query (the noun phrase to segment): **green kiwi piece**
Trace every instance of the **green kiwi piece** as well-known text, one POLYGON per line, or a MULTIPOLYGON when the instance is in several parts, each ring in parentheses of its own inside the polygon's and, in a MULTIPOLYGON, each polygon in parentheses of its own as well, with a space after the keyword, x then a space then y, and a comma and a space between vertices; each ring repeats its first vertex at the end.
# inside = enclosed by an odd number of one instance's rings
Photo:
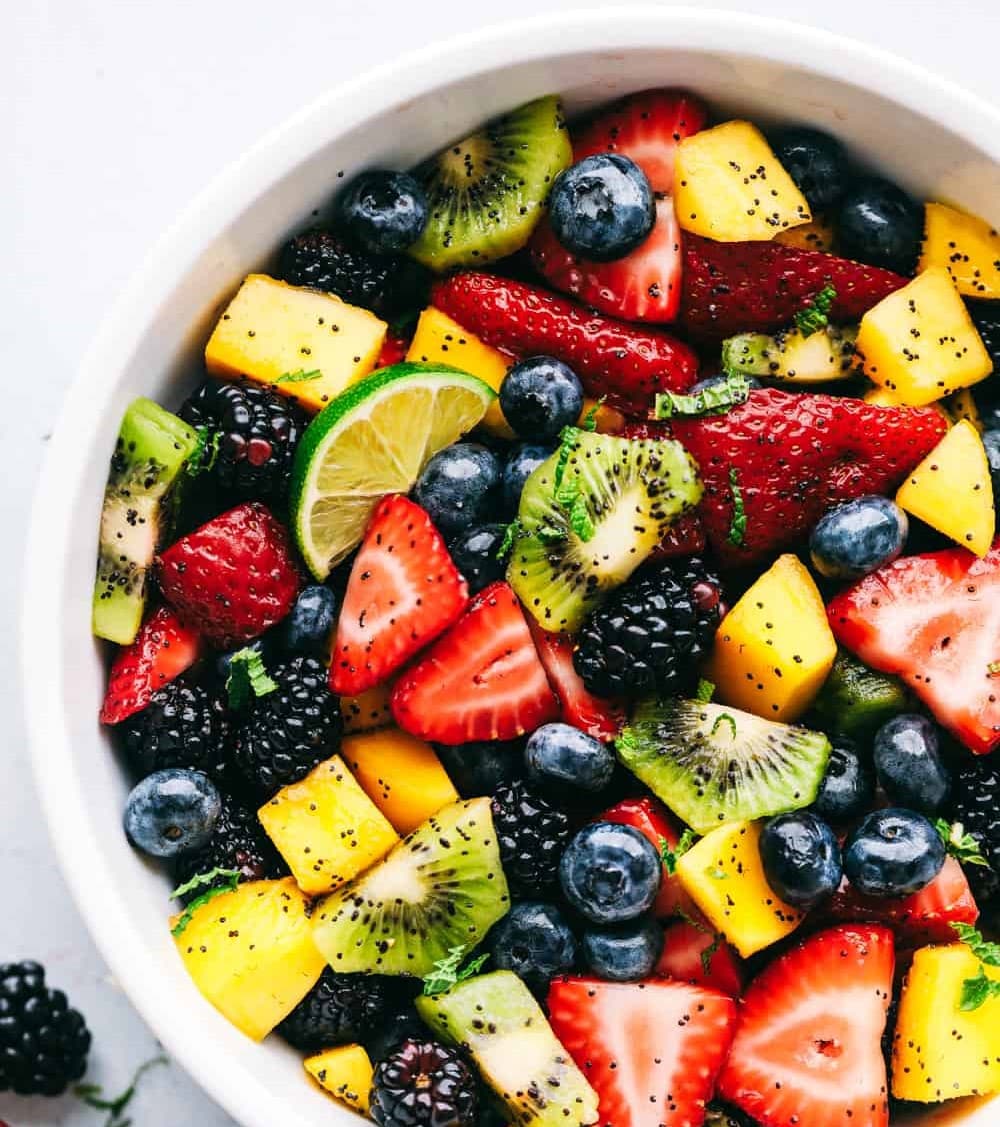
POLYGON ((740 334, 723 341, 720 365, 723 371, 788 384, 809 384, 830 382, 848 378, 855 373, 856 359, 855 354, 856 326, 827 326, 805 337, 797 328, 782 331, 772 335, 757 333, 740 334))
POLYGON ((322 901, 313 912, 313 941, 335 971, 425 977, 458 946, 469 952, 509 909, 508 888, 500 860, 488 797, 452 804, 431 817, 396 846, 381 862, 322 901))
POLYGON ((444 993, 417 998, 416 1007, 421 1017, 442 1038, 466 1049, 483 1077, 504 1103, 512 1127, 571 1127, 598 1122, 598 1099, 590 1085, 554 1035, 541 1008, 521 979, 509 971, 499 971, 464 980, 444 993))
POLYGON ((428 192, 429 223, 408 253, 436 272, 486 263, 509 255, 525 245, 541 215, 554 178, 572 161, 572 152, 560 102, 555 96, 540 98, 491 121, 475 133, 453 144, 413 170, 428 192))
POLYGON ((825 730, 855 738, 863 739, 874 734, 879 727, 893 717, 914 707, 913 699, 899 678, 872 670, 845 651, 841 650, 827 679, 814 701, 813 709, 825 730))
POLYGON ((679 444, 671 440, 628 439, 566 427, 560 448, 530 475, 521 494, 516 535, 508 563, 507 578, 520 599, 544 629, 575 632, 608 591, 624 582, 658 545, 672 521, 699 502, 702 490, 693 461, 679 444))
POLYGON ((701 835, 726 822, 757 819, 809 806, 814 800, 832 748, 825 734, 772 721, 727 706, 682 699, 641 701, 631 722, 615 743, 620 762, 650 788, 680 819, 701 835))
POLYGON ((97 572, 93 596, 92 625, 94 635, 121 644, 131 644, 139 629, 145 604, 148 570, 170 519, 169 494, 180 472, 200 445, 196 431, 148 398, 138 398, 130 404, 123 417, 110 466, 101 515, 97 572))

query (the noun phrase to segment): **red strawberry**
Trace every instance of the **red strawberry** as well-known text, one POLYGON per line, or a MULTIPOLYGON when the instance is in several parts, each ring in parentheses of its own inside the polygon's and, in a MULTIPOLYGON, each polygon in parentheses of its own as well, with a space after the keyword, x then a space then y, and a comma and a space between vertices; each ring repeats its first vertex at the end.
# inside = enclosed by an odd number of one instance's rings
POLYGON ((684 138, 698 132, 704 127, 707 117, 706 106, 694 95, 684 90, 654 89, 630 95, 606 109, 573 134, 573 151, 575 161, 600 152, 616 152, 631 158, 643 169, 654 191, 668 193, 673 192, 675 155, 678 143, 684 138))
POLYGON ((376 368, 386 367, 395 364, 404 360, 410 347, 411 334, 400 332, 390 327, 384 339, 381 351, 376 364, 376 368))
POLYGON ((671 559, 699 555, 704 551, 706 543, 705 529, 697 513, 691 512, 682 515, 668 528, 664 536, 651 555, 650 559, 671 559))
POLYGON ((330 689, 337 694, 354 697, 379 684, 457 620, 468 601, 468 586, 452 561, 442 537, 424 510, 399 494, 385 497, 374 511, 349 577, 331 653, 330 689))
POLYGON ((392 692, 391 705, 396 722, 401 728, 423 739, 452 744, 484 740, 510 740, 560 717, 559 705, 550 687, 517 598, 506 582, 495 582, 474 597, 464 615, 416 663, 401 675, 392 692))
POLYGON ((572 658, 574 643, 570 635, 545 631, 529 615, 528 622, 535 645, 551 686, 560 702, 563 721, 580 729, 598 740, 609 741, 617 736, 626 719, 624 704, 620 701, 600 699, 588 692, 574 667, 572 658))
POLYGON ((692 916, 692 920, 679 920, 666 927, 662 952, 655 971, 657 975, 713 989, 734 998, 741 994, 743 985, 742 963, 738 955, 707 924, 692 916))
POLYGON ((899 674, 948 730, 976 754, 986 754, 1000 744, 1000 679, 989 669, 1000 657, 1000 539, 982 560, 961 547, 899 560, 866 577, 836 597, 827 608, 834 636, 868 665, 883 672, 899 674))
POLYGON ((681 297, 681 235, 671 198, 665 195, 657 200, 657 221, 652 231, 639 247, 625 257, 609 262, 595 262, 577 257, 559 243, 546 219, 539 224, 531 243, 532 260, 539 273, 556 289, 572 295, 585 304, 610 315, 626 320, 652 322, 668 322, 676 319, 681 297))
POLYGON ((652 410, 655 393, 662 390, 686 391, 697 378, 698 359, 691 347, 659 330, 640 328, 589 311, 542 288, 483 273, 467 272, 436 283, 432 293, 433 304, 471 332, 498 348, 520 357, 541 353, 552 355, 570 365, 579 376, 588 394, 596 398, 606 396, 610 404, 629 414, 645 416, 652 410))
POLYGON ((255 638, 284 617, 294 605, 302 580, 294 560, 287 532, 266 507, 257 502, 241 504, 178 540, 158 557, 159 584, 167 600, 209 640, 225 649, 255 638))
POLYGON ((791 322, 795 313, 809 305, 825 284, 831 283, 838 292, 830 317, 839 322, 856 320, 889 294, 907 284, 908 279, 886 270, 858 263, 821 252, 788 247, 774 242, 721 243, 688 234, 684 240, 683 285, 680 320, 689 331, 703 337, 719 338, 746 331, 770 332, 791 322))
POLYGON ((697 1127, 704 1122, 706 1103, 714 1093, 716 1077, 729 1047, 736 1018, 735 1002, 719 993, 676 981, 652 979, 641 983, 611 983, 588 978, 567 978, 554 980, 547 995, 551 1028, 599 1096, 600 1127, 697 1127))
POLYGON ((885 1127, 888 1123, 887 1080, 881 1042, 892 988, 894 959, 892 932, 879 926, 845 925, 817 933, 779 957, 749 987, 740 1008, 740 1020, 730 1055, 719 1081, 719 1094, 765 1127, 885 1127))
POLYGON ((161 606, 145 623, 132 644, 119 650, 110 671, 107 690, 100 717, 102 723, 115 724, 144 708, 157 690, 172 681, 192 665, 200 657, 201 643, 199 635, 181 621, 172 609, 161 606))
POLYGON ((845 397, 797 394, 772 389, 753 390, 748 401, 723 415, 672 420, 672 432, 698 462, 705 490, 700 512, 711 545, 725 564, 749 563, 801 541, 828 508, 867 493, 891 493, 907 474, 936 444, 946 431, 946 423, 934 408, 878 407, 845 397), (745 509, 746 527, 738 547, 730 538, 734 514, 734 482, 745 509))

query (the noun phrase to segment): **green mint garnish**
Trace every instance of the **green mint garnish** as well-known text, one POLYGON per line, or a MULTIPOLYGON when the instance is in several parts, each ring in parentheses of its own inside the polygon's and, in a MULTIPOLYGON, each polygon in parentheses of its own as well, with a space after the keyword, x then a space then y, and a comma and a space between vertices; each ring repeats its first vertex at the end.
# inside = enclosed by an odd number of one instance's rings
POLYGON ((557 459, 553 477, 553 483, 554 495, 558 498, 563 483, 563 479, 568 462, 576 443, 579 432, 577 428, 568 426, 563 428, 560 438, 560 445, 557 452, 557 459))
POLYGON ((171 930, 171 934, 176 938, 183 934, 197 910, 216 897, 224 893, 235 891, 240 883, 240 873, 236 870, 216 868, 211 871, 199 874, 175 889, 171 894, 172 900, 182 897, 201 888, 206 889, 188 904, 171 930), (216 885, 216 881, 222 882, 216 885))
POLYGON ((595 432, 597 427, 598 413, 606 398, 601 396, 588 411, 583 420, 581 425, 583 430, 589 432, 595 432))
POLYGON ((956 933, 961 941, 967 945, 975 956, 982 962, 995 967, 1000 967, 1000 944, 985 940, 980 932, 973 926, 962 923, 950 923, 951 927, 956 933))
POLYGON ((728 373, 725 379, 700 390, 694 394, 676 394, 668 391, 656 394, 655 417, 663 421, 678 417, 700 417, 722 414, 747 401, 750 391, 750 383, 746 376, 736 373, 728 373))
POLYGON ((566 531, 558 528, 552 525, 547 524, 540 526, 534 530, 534 534, 545 544, 552 544, 566 539, 567 535, 566 531))
POLYGON ((717 686, 712 682, 705 679, 699 679, 695 695, 695 700, 701 703, 710 703, 714 695, 717 686))
POLYGON ((728 874, 720 868, 716 867, 708 867, 705 871, 706 873, 711 879, 720 881, 728 879, 728 874))
POLYGON ((711 973, 711 966, 712 960, 720 948, 723 940, 721 934, 716 933, 711 944, 701 952, 700 957, 703 973, 707 975, 711 973))
POLYGON ((672 876, 675 872, 678 859, 686 853, 698 839, 697 835, 689 828, 685 828, 676 845, 672 848, 664 837, 660 837, 659 841, 661 857, 668 874, 672 876))
POLYGON ((959 1010, 964 1011, 975 1011, 992 998, 1000 997, 1000 982, 988 978, 982 966, 980 966, 977 976, 963 980, 959 1003, 959 1010))
POLYGON ((635 753, 638 749, 638 743, 634 732, 629 728, 623 728, 615 740, 615 748, 626 752, 635 753))
POLYGON ((732 738, 736 739, 738 733, 735 719, 730 713, 721 713, 715 720, 710 731, 710 736, 714 736, 721 725, 727 722, 730 724, 732 732, 732 738))
MULTIPOLYGON (((553 481, 554 497, 556 502, 565 512, 570 530, 581 540, 585 542, 591 540, 596 533, 596 527, 587 509, 587 504, 578 482, 565 482, 565 474, 569 459, 574 449, 580 431, 573 427, 565 427, 562 432, 553 481)), ((543 542, 564 538, 564 534, 554 528, 547 538, 542 529, 536 529, 536 533, 543 542)))
POLYGON ((268 675, 261 654, 249 646, 233 655, 230 665, 230 671, 226 681, 226 688, 231 709, 238 711, 244 708, 251 698, 265 695, 276 690, 279 685, 268 675))
POLYGON ((744 543, 747 524, 747 520, 742 492, 739 485, 738 472, 735 467, 730 467, 729 477, 733 501, 733 514, 727 539, 734 547, 741 547, 744 543))
POLYGON ((979 843, 972 835, 965 832, 964 827, 960 821, 950 825, 945 819, 939 818, 933 823, 946 847, 948 853, 964 864, 969 864, 982 867, 990 867, 988 861, 982 854, 979 843))
POLYGON ((502 561, 509 554, 522 531, 522 526, 519 518, 515 518, 505 527, 502 541, 495 558, 502 561))
POLYGON ((317 369, 307 371, 302 368, 296 371, 285 373, 278 377, 274 382, 277 385, 293 383, 310 382, 321 378, 322 374, 321 370, 317 369))
POLYGON ((807 338, 828 325, 830 312, 837 296, 836 288, 827 282, 822 288, 809 306, 795 313, 794 318, 795 325, 803 337, 807 338))
POLYGON ((201 426, 196 429, 198 440, 198 445, 185 464, 184 471, 188 477, 195 477, 208 472, 214 467, 218 454, 222 435, 220 431, 215 431, 206 426, 201 426))
POLYGON ((423 995, 432 995, 444 992, 478 972, 489 958, 489 954, 485 953, 472 960, 463 967, 461 964, 467 950, 467 945, 462 944, 449 949, 449 956, 435 962, 434 969, 424 978, 423 995))
POLYGON ((96 1110, 110 1112, 104 1127, 129 1127, 133 1120, 122 1118, 125 1110, 134 1098, 138 1084, 143 1075, 155 1066, 169 1064, 166 1056, 158 1055, 139 1066, 127 1088, 117 1097, 110 1099, 103 1097, 103 1086, 96 1084, 78 1084, 74 1089, 75 1095, 87 1106, 96 1110))
POLYGON ((568 522, 573 533, 582 541, 587 542, 591 540, 596 533, 596 527, 588 511, 587 504, 582 495, 578 493, 569 507, 568 516, 568 522))

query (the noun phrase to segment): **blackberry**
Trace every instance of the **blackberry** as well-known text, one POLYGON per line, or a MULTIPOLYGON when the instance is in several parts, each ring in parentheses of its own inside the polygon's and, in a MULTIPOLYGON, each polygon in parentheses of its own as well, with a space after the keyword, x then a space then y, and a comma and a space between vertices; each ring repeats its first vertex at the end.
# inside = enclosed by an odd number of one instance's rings
POLYGON ((411 258, 397 255, 376 256, 355 248, 331 231, 316 229, 293 238, 282 249, 279 261, 279 276, 290 284, 309 287, 332 293, 348 303, 369 309, 382 316, 391 317, 424 306, 429 288, 427 271, 411 258))
POLYGON ((478 1089, 469 1067, 456 1050, 431 1040, 405 1040, 388 1058, 378 1064, 374 1073, 370 1112, 372 1119, 382 1127, 472 1127, 477 1123, 478 1089))
POLYGON ((700 559, 690 558, 642 571, 617 590, 586 620, 578 636, 573 662, 587 689, 598 696, 642 696, 657 692, 670 694, 683 690, 696 678, 698 663, 710 644, 721 616, 721 595, 719 581, 700 559))
POLYGON ((358 1041, 371 1029, 382 1024, 390 1002, 389 982, 383 976, 359 974, 338 974, 327 968, 316 984, 303 1000, 277 1028, 277 1032, 294 1047, 302 1051, 315 1051, 341 1044, 358 1041))
POLYGON ((962 824, 966 832, 974 837, 990 867, 969 865, 964 868, 977 901, 991 922, 1000 918, 1000 904, 996 903, 1000 895, 1000 764, 991 757, 964 756, 953 763, 951 791, 947 807, 951 821, 962 824))
POLYGON ((208 440, 217 445, 209 460, 211 478, 224 494, 234 499, 286 501, 293 458, 308 421, 304 413, 287 398, 266 388, 245 381, 223 382, 210 380, 202 384, 182 405, 179 415, 191 425, 206 430, 208 440))
POLYGON ((286 785, 299 781, 319 763, 333 755, 338 748, 342 725, 338 698, 329 692, 327 669, 318 659, 307 656, 296 656, 273 667, 269 672, 278 689, 252 699, 237 724, 233 744, 233 762, 242 780, 262 798, 267 798, 286 785))
POLYGON ((145 708, 129 717, 119 725, 122 742, 131 767, 140 779, 165 768, 189 768, 202 771, 215 781, 224 782, 227 774, 231 732, 229 716, 223 698, 198 685, 174 681, 155 692, 145 708))
POLYGON ((493 817, 502 864, 513 894, 525 895, 533 898, 552 889, 556 884, 560 860, 571 833, 569 818, 538 795, 520 780, 497 786, 491 801, 493 817))
POLYGON ((82 1015, 70 1007, 63 992, 46 988, 44 967, 28 961, 0 965, 0 1092, 11 1091, 19 1095, 57 1096, 63 1093, 71 1082, 79 1080, 85 1071, 92 1038, 82 1015))

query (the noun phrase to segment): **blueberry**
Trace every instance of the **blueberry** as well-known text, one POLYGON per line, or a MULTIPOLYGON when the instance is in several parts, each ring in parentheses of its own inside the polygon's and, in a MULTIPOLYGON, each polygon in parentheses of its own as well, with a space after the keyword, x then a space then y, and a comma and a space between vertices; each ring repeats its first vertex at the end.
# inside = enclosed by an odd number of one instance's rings
POLYGON ((587 157, 564 171, 556 179, 549 198, 549 217, 553 232, 560 243, 572 253, 593 261, 606 262, 623 257, 640 245, 652 231, 656 219, 655 199, 648 180, 637 164, 624 155, 605 153, 587 157))
POLYGON ((435 745, 442 764, 460 795, 465 798, 491 795, 499 786, 523 778, 523 741, 513 740, 472 742, 459 745, 435 745))
POLYGON ((372 1063, 376 1064, 386 1058, 404 1041, 408 1039, 426 1040, 430 1034, 427 1026, 420 1017, 412 1003, 408 1001, 401 1001, 371 1029, 365 1030, 363 1036, 365 1047, 372 1063))
POLYGON ((817 571, 828 578, 843 579, 860 578, 897 558, 903 549, 908 532, 908 517, 891 499, 877 495, 869 495, 840 505, 826 513, 815 526, 810 538, 810 550, 812 562, 817 571))
POLYGON ((186 769, 172 768, 154 772, 138 783, 127 797, 123 820, 125 832, 132 845, 149 855, 160 858, 170 858, 199 849, 208 844, 222 809, 221 796, 209 778, 201 772, 186 769))
POLYGON ((338 600, 333 591, 322 585, 310 585, 303 589, 290 612, 277 629, 276 634, 283 649, 290 653, 325 657, 329 655, 330 637, 338 613, 338 600))
POLYGON ((1000 429, 994 429, 985 431, 982 437, 983 445, 986 453, 990 471, 994 496, 1000 499, 1000 429))
POLYGON ((832 748, 826 770, 814 803, 814 809, 821 817, 835 824, 851 821, 859 817, 871 807, 875 794, 875 777, 873 769, 862 756, 856 744, 846 736, 837 736, 832 741, 832 748))
POLYGON ((560 862, 560 879, 563 892, 571 906, 592 922, 600 924, 616 924, 633 920, 650 909, 658 893, 662 874, 662 859, 652 843, 641 833, 632 827, 597 821, 582 828, 569 843, 560 862))
POLYGON ((405 250, 417 240, 425 228, 428 217, 428 203, 425 191, 417 180, 405 173, 382 170, 371 170, 357 175, 338 193, 334 205, 334 216, 350 237, 363 248, 374 254, 392 254, 405 250))
POLYGON ((508 913, 491 931, 488 943, 494 968, 514 971, 536 993, 544 992, 553 977, 571 970, 576 960, 576 941, 573 933, 560 910, 552 904, 534 901, 525 901, 513 905, 508 913))
POLYGON ((529 778, 538 783, 559 787, 566 786, 592 792, 600 792, 609 784, 614 771, 616 760, 610 746, 588 735, 577 728, 563 723, 550 723, 540 727, 529 737, 525 750, 525 759, 529 778))
POLYGON ((474 527, 457 535, 449 544, 450 554, 455 565, 465 578, 471 593, 476 593, 495 581, 502 579, 505 573, 505 562, 498 556, 504 540, 506 528, 501 524, 487 524, 474 527))
POLYGON ((877 897, 904 897, 919 891, 933 881, 943 866, 946 854, 944 843, 934 826, 921 814, 901 808, 887 808, 870 813, 848 837, 844 845, 843 858, 844 870, 851 884, 862 894, 877 897))
POLYGON ((875 734, 873 748, 874 765, 879 781, 886 793, 893 801, 926 813, 933 813, 939 810, 949 794, 951 781, 950 772, 941 758, 938 730, 930 720, 917 714, 901 714, 888 721, 875 734))
POLYGON ((584 399, 582 386, 576 374, 563 362, 549 356, 533 356, 520 361, 509 369, 500 387, 499 400, 503 413, 509 424, 521 438, 543 440, 556 438, 565 426, 574 424, 580 416, 584 399))
POLYGON ((794 126, 777 131, 771 139, 772 148, 782 165, 805 197, 814 214, 823 213, 837 204, 845 193, 848 177, 848 160, 846 150, 840 141, 825 131, 808 127, 794 126))
POLYGON ((231 663, 234 656, 246 649, 250 649, 260 654, 267 666, 270 648, 270 636, 267 637, 258 637, 245 645, 234 650, 217 655, 213 660, 213 667, 216 678, 224 685, 229 678, 231 663))
POLYGON ((655 968, 662 951, 664 936, 662 928, 654 919, 646 918, 615 928, 585 931, 581 938, 582 957, 591 972, 600 979, 619 982, 635 981, 649 977, 655 968))
POLYGON ((470 442, 461 442, 445 448, 431 458, 420 475, 413 491, 414 498, 428 513, 435 525, 447 536, 464 531, 487 520, 500 479, 500 465, 498 457, 484 445, 470 442))
POLYGON ((846 257, 906 275, 914 271, 922 240, 924 217, 924 208, 897 186, 883 179, 871 178, 857 183, 843 199, 836 224, 841 253, 846 257))
POLYGON ((831 828, 815 814, 809 811, 797 811, 777 816, 766 823, 759 838, 759 851, 768 883, 781 899, 804 910, 810 908, 835 891, 839 886, 843 875, 838 841, 831 828))
POLYGON ((539 444, 522 443, 513 447, 504 466, 502 474, 502 487, 503 505, 508 515, 513 517, 517 512, 523 487, 531 473, 553 453, 553 447, 539 444))

